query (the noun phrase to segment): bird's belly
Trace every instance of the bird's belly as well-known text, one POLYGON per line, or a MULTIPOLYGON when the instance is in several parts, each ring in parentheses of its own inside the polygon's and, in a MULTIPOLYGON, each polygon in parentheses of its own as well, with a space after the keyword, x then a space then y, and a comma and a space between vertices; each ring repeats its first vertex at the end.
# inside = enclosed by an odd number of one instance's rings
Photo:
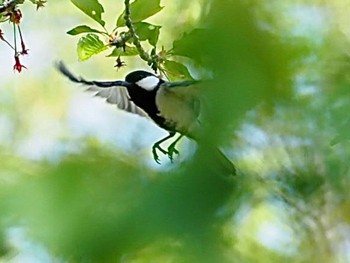
POLYGON ((193 102, 190 98, 186 98, 184 95, 180 94, 180 95, 170 90, 160 90, 157 94, 156 99, 156 103, 159 110, 159 115, 166 120, 165 125, 167 129, 176 131, 189 136, 193 136, 195 130, 198 125, 197 120, 197 114, 193 108, 193 102))

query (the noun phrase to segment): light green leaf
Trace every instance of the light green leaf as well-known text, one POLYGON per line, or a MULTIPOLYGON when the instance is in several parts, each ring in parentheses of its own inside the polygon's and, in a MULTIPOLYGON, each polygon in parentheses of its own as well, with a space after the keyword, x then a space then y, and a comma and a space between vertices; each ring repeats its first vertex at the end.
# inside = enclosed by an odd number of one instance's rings
POLYGON ((98 36, 94 34, 87 34, 87 35, 81 38, 78 43, 77 49, 79 60, 83 61, 88 59, 92 56, 97 54, 107 49, 107 48, 104 43, 100 40, 98 36))
POLYGON ((102 20, 102 13, 104 13, 104 11, 103 6, 97 1, 99 0, 71 0, 72 3, 82 11, 96 21, 101 25, 103 26, 105 25, 105 21, 102 20))
POLYGON ((118 48, 116 48, 112 51, 113 52, 106 57, 111 57, 128 56, 135 56, 139 54, 139 53, 136 47, 126 46, 124 51, 122 47, 118 48))
MULTIPOLYGON (((134 23, 142 21, 147 18, 152 16, 157 13, 163 9, 164 8, 160 6, 160 0, 135 0, 130 6, 131 18, 134 23)), ((117 25, 118 27, 125 26, 125 19, 124 21, 125 12, 123 12, 119 17, 117 21, 117 25)))
POLYGON ((159 37, 160 31, 161 26, 152 25, 152 24, 144 22, 138 22, 134 24, 136 32, 138 35, 141 41, 143 41, 148 40, 148 41, 152 46, 156 46, 159 37))
POLYGON ((193 78, 190 73, 186 66, 182 64, 175 61, 167 60, 166 60, 163 65, 169 78, 171 81, 182 80, 186 79, 187 80, 193 80, 193 78))
POLYGON ((72 35, 77 35, 83 33, 93 33, 91 32, 98 33, 104 33, 100 31, 89 27, 85 25, 81 25, 79 26, 78 26, 68 31, 67 34, 72 35))

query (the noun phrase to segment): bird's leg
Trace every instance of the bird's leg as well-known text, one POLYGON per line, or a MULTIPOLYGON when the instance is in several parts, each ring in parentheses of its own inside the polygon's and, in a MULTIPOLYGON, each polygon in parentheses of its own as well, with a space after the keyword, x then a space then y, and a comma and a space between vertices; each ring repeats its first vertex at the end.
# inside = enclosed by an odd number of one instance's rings
POLYGON ((173 159, 173 155, 176 154, 177 154, 178 156, 179 152, 175 147, 176 145, 180 140, 183 136, 181 133, 180 136, 172 143, 170 145, 167 150, 168 150, 168 156, 172 163, 173 159))
POLYGON ((173 137, 176 133, 174 132, 170 132, 169 135, 160 140, 153 145, 152 150, 153 157, 155 161, 159 164, 160 164, 159 158, 157 153, 157 149, 163 153, 164 154, 170 154, 162 148, 161 149, 160 144, 169 139, 173 137))

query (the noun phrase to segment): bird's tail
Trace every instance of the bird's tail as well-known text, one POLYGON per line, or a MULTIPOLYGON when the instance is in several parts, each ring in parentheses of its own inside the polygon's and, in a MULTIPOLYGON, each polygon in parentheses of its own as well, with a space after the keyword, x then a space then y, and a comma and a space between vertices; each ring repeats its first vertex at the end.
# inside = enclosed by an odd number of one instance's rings
POLYGON ((221 174, 226 175, 236 175, 237 171, 235 166, 228 158, 219 148, 215 146, 210 145, 206 144, 198 144, 199 148, 199 152, 202 159, 202 161, 206 162, 206 167, 207 165, 210 167, 221 174))
POLYGON ((216 162, 219 166, 219 169, 224 173, 228 175, 236 175, 236 167, 220 149, 216 147, 214 147, 213 152, 213 157, 216 162))

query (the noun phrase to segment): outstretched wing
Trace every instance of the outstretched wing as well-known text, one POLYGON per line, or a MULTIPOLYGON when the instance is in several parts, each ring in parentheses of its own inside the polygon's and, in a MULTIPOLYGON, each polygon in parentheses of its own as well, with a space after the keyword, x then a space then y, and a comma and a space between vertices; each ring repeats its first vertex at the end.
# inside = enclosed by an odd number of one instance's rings
POLYGON ((115 104, 118 108, 126 111, 132 113, 137 114, 144 117, 148 117, 148 115, 140 108, 133 103, 130 99, 126 88, 122 86, 117 86, 106 88, 102 88, 95 85, 91 85, 86 91, 96 92, 95 96, 106 98, 106 102, 113 104, 115 104))
POLYGON ((108 103, 115 104, 119 109, 124 110, 131 113, 137 114, 144 117, 149 117, 142 109, 137 106, 130 100, 126 86, 127 87, 130 83, 123 81, 88 81, 80 77, 77 77, 72 74, 63 63, 64 62, 59 62, 57 65, 58 70, 69 79, 74 82, 89 86, 87 91, 95 92, 95 95, 100 97, 105 98, 108 103))

